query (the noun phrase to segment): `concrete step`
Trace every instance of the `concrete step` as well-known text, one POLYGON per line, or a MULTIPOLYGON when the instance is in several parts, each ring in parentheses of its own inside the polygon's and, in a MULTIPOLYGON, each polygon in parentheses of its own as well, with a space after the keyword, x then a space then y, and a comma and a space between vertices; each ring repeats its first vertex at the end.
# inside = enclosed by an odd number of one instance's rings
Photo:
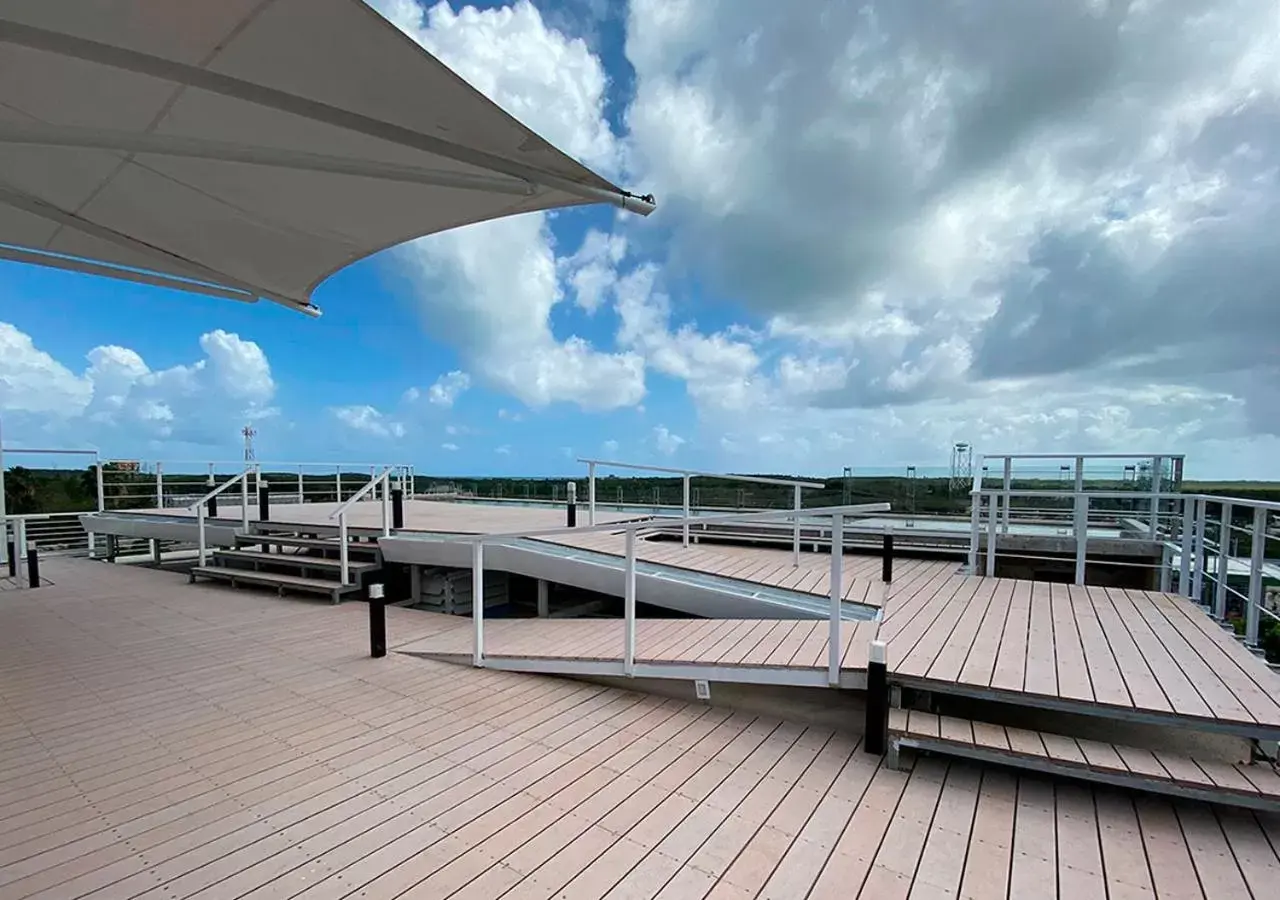
MULTIPOLYGON (((214 563, 232 563, 240 565, 267 566, 307 571, 331 573, 336 577, 341 568, 341 560, 297 554, 275 553, 239 549, 234 550, 218 550, 211 552, 214 563)), ((381 568, 378 562, 349 560, 348 569, 353 576, 381 568)))
MULTIPOLYGON (((265 534, 238 534, 235 539, 237 547, 266 545, 272 547, 322 550, 327 553, 331 552, 336 556, 340 550, 340 542, 336 539, 300 537, 291 535, 265 534)), ((366 560, 380 560, 380 552, 376 544, 370 543, 348 541, 348 552, 350 557, 366 560)))
POLYGON ((1150 792, 1264 810, 1280 811, 1280 773, 1268 763, 1231 763, 1154 750, 1126 746, 912 710, 891 709, 889 727, 890 762, 895 765, 901 749, 925 751, 1150 792))
POLYGON ((359 591, 360 587, 355 584, 343 586, 334 581, 281 573, 256 571, 218 566, 194 566, 190 571, 190 581, 195 582, 199 577, 226 582, 235 587, 241 584, 274 587, 281 596, 287 591, 327 595, 333 603, 337 603, 343 595, 359 591))

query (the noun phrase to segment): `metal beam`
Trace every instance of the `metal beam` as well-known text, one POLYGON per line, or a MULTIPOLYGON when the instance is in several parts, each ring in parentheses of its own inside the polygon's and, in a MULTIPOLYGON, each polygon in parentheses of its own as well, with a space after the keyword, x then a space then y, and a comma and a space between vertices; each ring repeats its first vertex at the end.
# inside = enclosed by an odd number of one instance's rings
POLYGON ((556 189, 590 202, 608 203, 647 217, 656 207, 651 199, 575 182, 504 158, 345 109, 235 77, 137 51, 0 18, 0 43, 16 45, 140 74, 226 96, 427 152, 438 156, 556 189))
POLYGON ((285 150, 178 136, 42 125, 0 124, 0 143, 84 148, 210 160, 319 172, 519 196, 530 196, 536 193, 535 185, 527 180, 439 170, 359 159, 349 159, 296 150, 285 150))

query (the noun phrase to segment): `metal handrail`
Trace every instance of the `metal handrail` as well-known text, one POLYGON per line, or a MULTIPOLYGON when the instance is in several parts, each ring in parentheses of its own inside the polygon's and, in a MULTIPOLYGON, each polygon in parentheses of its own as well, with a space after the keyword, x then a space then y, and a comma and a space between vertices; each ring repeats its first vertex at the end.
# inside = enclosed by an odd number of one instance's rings
MULTIPOLYGON (((635 674, 636 640, 636 537, 645 530, 685 523, 691 519, 672 521, 647 519, 578 528, 535 529, 509 533, 453 536, 442 538, 441 542, 468 543, 472 546, 473 665, 484 668, 484 545, 519 539, 560 535, 623 531, 625 536, 624 589, 624 642, 622 674, 629 677, 635 674)), ((802 511, 805 516, 830 516, 832 537, 831 569, 829 579, 828 634, 828 684, 838 687, 842 648, 840 628, 842 622, 844 522, 846 516, 890 511, 890 503, 876 503, 818 508, 802 511)), ((784 519, 795 514, 793 509, 766 513, 745 513, 711 517, 718 521, 754 521, 763 518, 784 519)), ((697 521, 708 520, 700 516, 697 521)))
POLYGON ((351 507, 379 485, 383 484, 382 499, 382 536, 390 536, 391 530, 389 500, 391 472, 398 470, 394 465, 384 469, 382 473, 373 478, 351 497, 340 505, 328 518, 332 519, 337 518, 339 531, 339 547, 340 581, 343 586, 350 585, 350 571, 348 537, 347 513, 351 507))
POLYGON ((249 523, 248 476, 255 471, 255 466, 247 466, 242 472, 210 491, 186 509, 195 509, 197 517, 198 545, 198 566, 205 566, 207 559, 206 526, 207 502, 227 490, 236 483, 241 484, 241 502, 240 507, 242 531, 248 533, 249 523))

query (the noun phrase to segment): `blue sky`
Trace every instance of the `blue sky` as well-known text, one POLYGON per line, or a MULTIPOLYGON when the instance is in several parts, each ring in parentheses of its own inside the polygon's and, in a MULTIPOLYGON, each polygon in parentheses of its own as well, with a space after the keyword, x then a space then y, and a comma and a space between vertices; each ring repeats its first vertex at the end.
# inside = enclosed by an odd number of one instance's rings
POLYGON ((1255 61, 1275 57, 1266 3, 1245 1, 1101 15, 1091 5, 1049 2, 957 12, 940 28, 926 3, 875 4, 798 22, 776 3, 577 0, 472 4, 383 0, 373 5, 415 40, 549 140, 624 187, 656 193, 660 210, 647 220, 596 207, 489 223, 389 251, 336 274, 314 294, 323 318, 0 262, 0 408, 6 445, 97 446, 110 456, 186 460, 235 457, 243 423, 253 421, 262 458, 407 462, 437 474, 563 475, 581 454, 706 469, 836 474, 843 467, 945 466, 951 441, 966 440, 987 451, 1160 451, 1188 453, 1191 475, 1279 479, 1280 313, 1265 287, 1280 271, 1267 235, 1276 233, 1280 75, 1255 61))

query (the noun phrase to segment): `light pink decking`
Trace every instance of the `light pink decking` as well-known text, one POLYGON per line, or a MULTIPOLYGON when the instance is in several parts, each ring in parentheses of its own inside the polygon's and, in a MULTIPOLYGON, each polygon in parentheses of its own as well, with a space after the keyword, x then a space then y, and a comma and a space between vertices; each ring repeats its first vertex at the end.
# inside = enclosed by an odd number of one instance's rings
MULTIPOLYGON (((97 563, 49 560, 50 587, 5 593, 0 608, 0 897, 9 898, 433 898, 929 898, 1263 898, 1280 882, 1280 822, 1275 817, 1019 776, 980 766, 920 760, 910 772, 891 771, 858 749, 858 736, 560 679, 451 666, 397 654, 369 660, 364 604, 335 606, 184 583, 182 576, 97 563)), ((389 630, 394 645, 469 624, 391 608, 389 630)))

